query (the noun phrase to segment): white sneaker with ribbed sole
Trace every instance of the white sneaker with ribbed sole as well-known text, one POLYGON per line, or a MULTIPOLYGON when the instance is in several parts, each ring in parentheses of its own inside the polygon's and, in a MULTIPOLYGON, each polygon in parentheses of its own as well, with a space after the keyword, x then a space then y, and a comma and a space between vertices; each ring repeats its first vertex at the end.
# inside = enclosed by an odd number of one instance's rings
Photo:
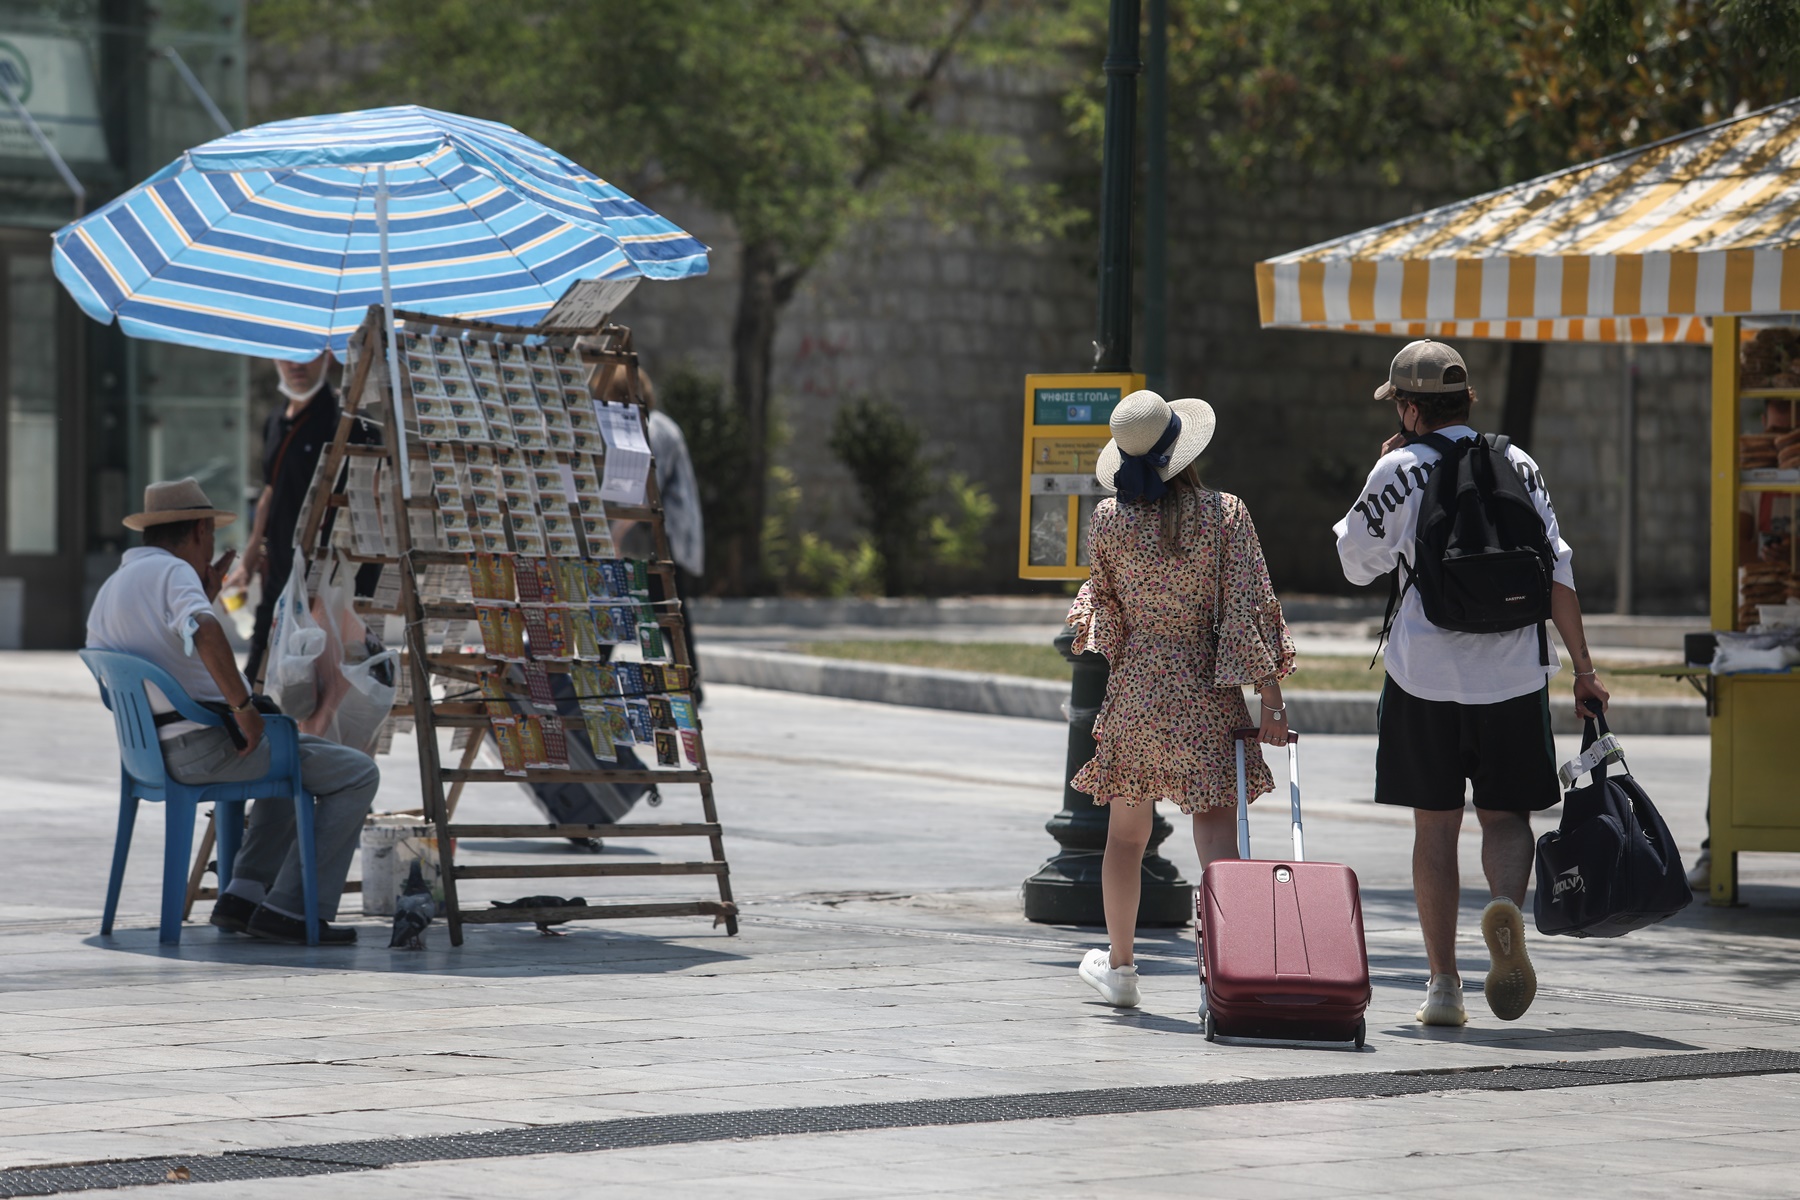
POLYGON ((1712 869, 1710 849, 1701 849, 1686 877, 1691 890, 1699 892, 1709 892, 1711 887, 1712 869))
POLYGON ((1517 1020, 1528 1010, 1535 997, 1538 982, 1524 945, 1524 918, 1516 904, 1508 898, 1500 897, 1491 901, 1482 913, 1481 928, 1491 959, 1491 966, 1485 981, 1484 994, 1495 1017, 1505 1021, 1517 1020))
POLYGON ((1079 968, 1080 977, 1096 990, 1108 1003, 1118 1007, 1136 1008, 1140 1001, 1136 966, 1112 967, 1108 949, 1092 949, 1084 957, 1079 968))
POLYGON ((1467 1017, 1460 978, 1452 974, 1437 974, 1430 977, 1426 998, 1417 1011, 1416 1018, 1420 1023, 1430 1026, 1461 1026, 1466 1024, 1467 1017))

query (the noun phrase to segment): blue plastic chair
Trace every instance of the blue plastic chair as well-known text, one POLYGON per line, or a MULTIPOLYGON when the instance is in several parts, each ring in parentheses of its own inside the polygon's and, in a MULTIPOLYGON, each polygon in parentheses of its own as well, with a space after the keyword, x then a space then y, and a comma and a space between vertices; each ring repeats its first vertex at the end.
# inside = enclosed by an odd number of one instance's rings
POLYGON ((168 673, 143 658, 120 652, 87 649, 78 653, 100 684, 102 699, 114 716, 121 757, 121 793, 118 826, 101 933, 111 934, 140 799, 164 803, 166 825, 159 942, 179 945, 197 808, 203 804, 215 805, 219 889, 224 892, 243 836, 245 805, 249 799, 293 798, 303 874, 304 914, 309 945, 319 944, 313 798, 301 781, 297 726, 290 716, 264 716, 265 736, 271 751, 270 774, 255 781, 189 786, 167 775, 145 683, 153 684, 182 716, 201 725, 223 727, 225 718, 193 701, 168 673))

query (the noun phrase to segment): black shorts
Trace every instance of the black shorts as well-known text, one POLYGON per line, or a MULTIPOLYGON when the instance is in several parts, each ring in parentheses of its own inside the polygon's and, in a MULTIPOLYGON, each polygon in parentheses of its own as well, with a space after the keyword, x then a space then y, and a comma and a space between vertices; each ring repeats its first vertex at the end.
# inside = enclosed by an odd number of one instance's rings
POLYGON ((1420 699, 1408 693, 1388 677, 1379 700, 1375 801, 1433 811, 1459 811, 1464 805, 1465 780, 1472 781, 1474 805, 1481 809, 1524 812, 1547 809, 1561 800, 1549 717, 1548 688, 1498 703, 1478 705, 1420 699))

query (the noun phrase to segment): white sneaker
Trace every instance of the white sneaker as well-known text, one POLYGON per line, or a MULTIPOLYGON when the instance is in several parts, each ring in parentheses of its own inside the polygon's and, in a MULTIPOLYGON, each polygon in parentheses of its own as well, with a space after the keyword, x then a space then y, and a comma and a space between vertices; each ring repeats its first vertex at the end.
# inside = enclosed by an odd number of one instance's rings
POLYGON ((1416 1013, 1416 1019, 1421 1023, 1432 1026, 1461 1026, 1466 1024, 1467 1018, 1460 978, 1452 974, 1437 974, 1430 977, 1426 998, 1416 1013))
POLYGON ((1711 854, 1709 848, 1701 850, 1687 874, 1686 878, 1691 890, 1701 892, 1709 892, 1711 887, 1711 854))
POLYGON ((1504 1021, 1518 1020, 1527 1011, 1535 997, 1537 980, 1524 946, 1524 919, 1515 902, 1501 896, 1491 901, 1484 910, 1481 921, 1482 932, 1490 954, 1491 966, 1485 981, 1484 992, 1488 1003, 1495 1016, 1504 1021))
POLYGON ((1084 957, 1079 968, 1080 977, 1096 990, 1108 1003, 1118 1007, 1134 1008, 1138 1006, 1140 1001, 1136 966, 1112 967, 1110 951, 1106 949, 1092 949, 1084 957))

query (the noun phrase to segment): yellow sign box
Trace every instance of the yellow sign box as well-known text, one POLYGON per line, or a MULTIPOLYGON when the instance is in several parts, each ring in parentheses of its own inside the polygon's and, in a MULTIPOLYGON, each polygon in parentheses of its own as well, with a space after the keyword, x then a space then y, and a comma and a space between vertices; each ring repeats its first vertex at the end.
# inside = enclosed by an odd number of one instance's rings
POLYGON ((1093 507, 1108 494, 1093 476, 1098 454, 1110 439, 1109 419, 1119 400, 1146 385, 1142 374, 1030 374, 1025 379, 1019 550, 1019 575, 1026 579, 1082 580, 1088 577, 1087 530, 1093 507))

